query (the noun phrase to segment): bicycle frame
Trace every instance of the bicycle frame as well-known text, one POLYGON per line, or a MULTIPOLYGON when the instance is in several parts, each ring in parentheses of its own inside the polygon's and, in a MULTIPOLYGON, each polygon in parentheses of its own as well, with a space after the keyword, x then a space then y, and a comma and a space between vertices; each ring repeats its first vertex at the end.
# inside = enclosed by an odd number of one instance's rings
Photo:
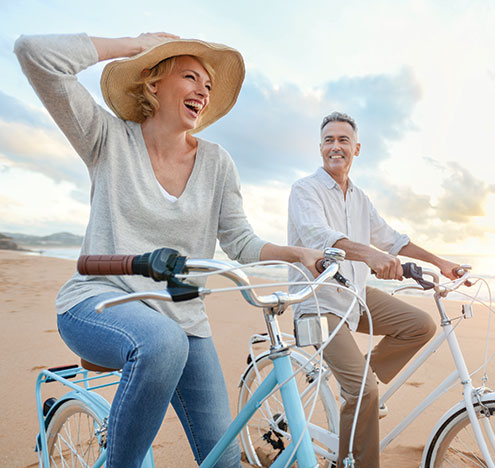
POLYGON ((271 352, 274 368, 263 381, 231 424, 225 433, 200 466, 200 468, 212 468, 230 443, 235 439, 265 399, 277 385, 281 385, 280 390, 290 429, 293 438, 289 445, 271 466, 273 468, 282 468, 290 465, 297 459, 299 468, 313 468, 318 466, 307 426, 303 407, 296 382, 291 378, 293 371, 288 349, 281 339, 281 334, 276 317, 276 311, 272 308, 265 308, 264 312, 270 338, 272 343, 271 352), (294 444, 299 444, 295 451, 294 444))
MULTIPOLYGON (((444 307, 441 301, 441 295, 436 291, 434 297, 441 319, 442 332, 400 375, 394 384, 388 389, 380 400, 380 404, 385 403, 424 362, 447 340, 456 369, 391 431, 387 435, 380 443, 380 452, 386 447, 426 409, 453 385, 459 379, 463 387, 464 402, 472 425, 476 440, 490 468, 495 468, 495 465, 490 454, 474 409, 474 405, 477 394, 472 384, 471 378, 450 319, 446 315, 444 307)), ((490 443, 494 445, 493 434, 490 443)))
MULTIPOLYGON (((79 400, 87 404, 97 415, 102 421, 108 416, 110 409, 110 405, 108 401, 93 390, 99 389, 115 385, 117 385, 120 379, 120 372, 116 371, 95 376, 89 378, 87 369, 77 367, 68 369, 53 371, 46 369, 41 371, 37 377, 36 386, 36 399, 39 429, 39 437, 36 449, 41 451, 39 458, 39 466, 47 468, 50 467, 50 463, 48 453, 48 448, 46 436, 47 422, 60 404, 68 400, 75 399, 79 400), (41 391, 41 385, 44 383, 56 381, 72 390, 65 394, 57 400, 56 405, 48 412, 46 416, 43 413, 43 405, 41 391), (91 385, 110 376, 118 377, 119 380, 115 380, 108 383, 97 385, 91 385), (72 382, 67 379, 75 377, 81 373, 81 378, 72 382)), ((152 452, 150 448, 142 465, 148 468, 155 468, 152 452)), ((103 450, 101 455, 92 467, 99 468, 103 466, 106 460, 106 450, 103 450)))
MULTIPOLYGON (((438 350, 443 343, 447 340, 456 369, 441 383, 396 426, 380 442, 380 453, 384 450, 394 439, 443 394, 458 381, 463 385, 463 403, 457 404, 466 407, 476 440, 487 463, 490 468, 495 468, 495 464, 491 456, 480 425, 475 412, 474 405, 478 400, 482 401, 484 397, 473 387, 471 378, 451 321, 446 314, 441 299, 443 294, 436 292, 434 297, 441 319, 442 333, 438 336, 409 364, 404 369, 393 384, 380 399, 380 404, 386 403, 430 356, 438 350)), ((332 460, 331 453, 336 453, 338 443, 334 434, 320 427, 310 427, 312 436, 327 447, 331 451, 326 455, 332 460)), ((495 447, 495 434, 488 430, 488 439, 490 446, 495 447)), ((495 396, 495 393, 485 394, 495 396)), ((440 421, 444 420, 445 414, 440 421)), ((448 415, 451 410, 446 413, 448 415)))
MULTIPOLYGON (((281 385, 280 390, 293 440, 279 458, 272 464, 272 468, 281 468, 291 465, 296 459, 301 468, 313 468, 318 466, 306 422, 303 406, 295 380, 291 378, 293 371, 288 349, 282 341, 275 310, 267 307, 264 311, 270 336, 272 340, 271 355, 273 360, 274 368, 250 399, 200 466, 200 468, 212 468, 216 463, 224 451, 236 438, 243 428, 265 399, 277 385, 281 385), (297 448, 294 452, 295 443, 299 443, 297 448)), ((38 449, 41 450, 40 459, 40 466, 46 468, 50 466, 46 436, 46 421, 50 416, 50 412, 44 417, 41 390, 41 383, 56 381, 72 389, 57 401, 57 405, 67 400, 78 399, 89 405, 102 420, 109 415, 110 404, 100 395, 92 390, 117 384, 119 381, 101 385, 90 386, 93 381, 112 375, 120 377, 120 372, 113 372, 89 378, 87 370, 79 368, 73 368, 54 372, 47 370, 40 371, 36 383, 36 397, 39 428, 40 428, 38 449), (66 379, 73 377, 82 373, 82 378, 72 382, 66 379)), ((150 448, 143 465, 150 468, 154 467, 153 455, 150 448)), ((101 455, 92 468, 101 468, 106 460, 106 450, 103 450, 101 455)), ((55 407, 50 411, 56 411, 55 407)))
MULTIPOLYGON (((293 378, 293 371, 287 346, 283 342, 276 315, 283 313, 290 304, 301 302, 315 292, 326 279, 332 278, 338 271, 338 265, 332 256, 341 252, 337 249, 328 249, 328 263, 315 285, 312 283, 296 294, 277 292, 267 296, 259 296, 249 289, 250 284, 246 275, 236 268, 232 268, 224 262, 213 260, 180 258, 185 261, 186 271, 215 272, 233 280, 239 287, 247 302, 254 306, 263 308, 268 331, 272 344, 271 349, 274 366, 274 370, 250 399, 244 410, 236 418, 200 466, 204 468, 213 467, 225 450, 236 437, 265 399, 279 385, 289 425, 293 439, 289 449, 271 465, 275 468, 287 467, 296 459, 300 468, 314 468, 318 466, 302 404, 297 385, 293 378)), ((67 373, 61 372, 61 376, 47 370, 40 373, 36 388, 41 442, 37 445, 42 449, 43 464, 49 467, 48 446, 46 438, 47 418, 43 415, 40 386, 49 379, 58 381, 72 389, 71 398, 80 400, 92 408, 96 406, 99 411, 97 415, 103 420, 109 413, 109 404, 100 396, 87 390, 87 372, 84 379, 74 383, 68 382, 64 377, 75 373, 74 368, 67 373), (84 382, 84 388, 75 384, 84 382), (99 408, 102 404, 105 408, 99 408)), ((128 294, 119 298, 112 298, 97 304, 96 311, 101 313, 105 307, 140 299, 149 298, 165 300, 185 300, 195 297, 202 297, 213 292, 206 288, 196 288, 188 286, 188 298, 173 296, 170 291, 137 293, 128 294)), ((169 249, 159 249, 156 253, 161 260, 157 263, 158 267, 168 265, 167 260, 177 261, 175 253, 171 256, 169 249)), ((91 264, 85 274, 100 274, 99 269, 85 257, 82 269, 91 264)), ((154 467, 151 447, 142 465, 148 467, 154 467), (150 464, 146 464, 149 454, 150 464)), ((106 451, 103 450, 93 468, 100 468, 106 459, 106 451)), ((186 288, 177 275, 174 291, 177 295, 177 285, 186 288)), ((106 264, 109 260, 98 257, 92 260, 106 264)), ((118 256, 117 262, 123 262, 122 256, 118 256)), ((128 274, 127 270, 122 270, 122 274, 128 274)), ((62 400, 70 397, 63 396, 62 400)), ((123 263, 120 267, 124 269, 123 263)))

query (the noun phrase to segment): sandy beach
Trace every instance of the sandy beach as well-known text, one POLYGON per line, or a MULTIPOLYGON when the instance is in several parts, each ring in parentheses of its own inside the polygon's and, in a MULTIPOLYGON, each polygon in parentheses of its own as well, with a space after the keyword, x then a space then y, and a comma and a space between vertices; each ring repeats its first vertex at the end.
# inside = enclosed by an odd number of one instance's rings
MULTIPOLYGON (((2 409, 0 437, 0 466, 10 468, 37 467, 37 456, 34 451, 37 426, 34 392, 36 376, 41 368, 78 363, 78 359, 64 344, 57 333, 54 300, 59 287, 72 275, 76 262, 0 250, 0 328, 2 336, 0 346, 3 381, 0 390, 2 409)), ((215 341, 228 384, 232 413, 236 414, 239 378, 246 365, 247 345, 252 333, 266 331, 261 310, 250 307, 237 292, 210 296, 207 300, 207 308, 213 329, 215 341)), ((410 468, 419 466, 422 450, 430 432, 439 416, 461 398, 460 388, 456 387, 434 404, 386 448, 382 455, 382 467, 410 468)), ((410 380, 389 403, 389 415, 380 422, 383 436, 452 371, 452 360, 446 348, 442 347, 410 380)), ((160 432, 153 445, 157 467, 184 468, 196 466, 184 433, 171 407, 160 432)), ((467 363, 477 367, 481 362, 485 338, 487 312, 475 306, 475 320, 465 321, 458 330, 460 340, 469 350, 467 363)), ((404 296, 404 299, 421 307, 437 319, 437 314, 431 297, 404 296)), ((281 319, 282 330, 292 331, 291 314, 287 313, 281 319)), ((228 284, 227 280, 214 278, 207 283, 211 288, 228 284)), ((448 311, 460 311, 460 305, 454 301, 446 303, 448 311)), ((357 336, 364 348, 367 342, 366 336, 357 336)), ((57 396, 57 390, 53 387, 52 395, 57 396)), ((111 397, 111 391, 104 394, 111 397)))

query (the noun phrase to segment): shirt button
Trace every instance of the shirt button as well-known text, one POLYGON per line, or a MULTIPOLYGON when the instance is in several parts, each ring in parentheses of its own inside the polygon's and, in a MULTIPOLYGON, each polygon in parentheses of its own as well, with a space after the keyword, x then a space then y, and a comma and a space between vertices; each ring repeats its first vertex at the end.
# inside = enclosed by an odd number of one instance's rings
POLYGON ((337 290, 338 293, 342 293, 343 289, 342 291, 342 288, 338 287, 337 290))

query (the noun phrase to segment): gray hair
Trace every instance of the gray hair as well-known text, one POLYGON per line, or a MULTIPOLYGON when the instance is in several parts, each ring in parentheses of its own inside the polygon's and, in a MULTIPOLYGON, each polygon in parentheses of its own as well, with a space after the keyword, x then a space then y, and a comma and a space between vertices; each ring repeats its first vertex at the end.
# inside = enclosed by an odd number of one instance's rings
POLYGON ((347 114, 335 111, 330 114, 324 117, 320 127, 320 134, 322 133, 325 126, 330 122, 346 122, 350 124, 357 138, 358 130, 357 125, 355 121, 352 117, 347 114))

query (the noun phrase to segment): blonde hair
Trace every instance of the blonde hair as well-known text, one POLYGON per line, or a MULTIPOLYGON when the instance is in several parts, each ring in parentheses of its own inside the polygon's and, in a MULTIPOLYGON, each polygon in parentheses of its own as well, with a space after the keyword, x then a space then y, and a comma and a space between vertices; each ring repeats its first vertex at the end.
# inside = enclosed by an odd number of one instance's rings
MULTIPOLYGON (((140 80, 136 82, 134 88, 128 93, 136 99, 136 105, 143 117, 142 121, 156 113, 159 108, 160 104, 152 89, 152 85, 157 82, 165 76, 171 74, 176 64, 176 60, 178 56, 173 56, 160 62, 145 72, 140 80)), ((212 83, 214 79, 214 69, 203 58, 196 56, 190 56, 198 61, 208 74, 212 83)))

